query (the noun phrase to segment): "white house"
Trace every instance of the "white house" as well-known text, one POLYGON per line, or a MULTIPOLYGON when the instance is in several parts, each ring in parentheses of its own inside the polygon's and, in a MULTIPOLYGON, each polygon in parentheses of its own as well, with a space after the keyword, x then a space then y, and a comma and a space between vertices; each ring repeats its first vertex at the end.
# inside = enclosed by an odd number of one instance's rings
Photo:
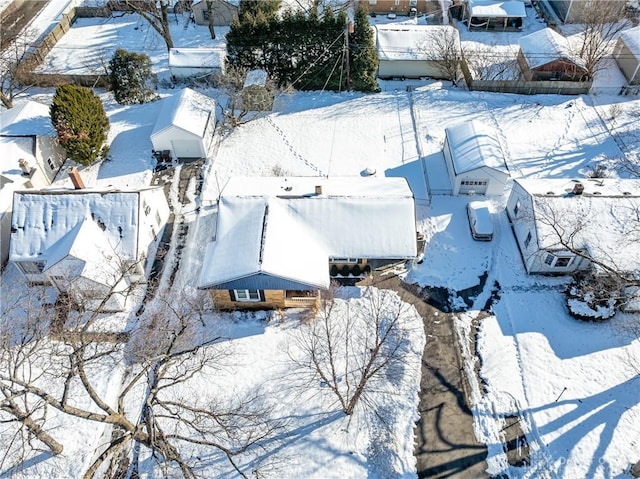
POLYGON ((436 78, 447 78, 446 73, 442 71, 438 62, 441 58, 441 53, 430 44, 430 38, 434 35, 452 39, 459 49, 459 38, 458 31, 450 26, 414 25, 392 23, 376 25, 376 35, 377 51, 379 62, 378 76, 382 78, 402 77, 409 78, 431 77, 436 78))
POLYGON ((0 265, 4 266, 8 258, 13 192, 18 189, 42 187, 50 184, 60 169, 65 159, 64 149, 58 144, 56 133, 51 123, 48 106, 32 101, 26 101, 0 113, 0 265))
POLYGON ((592 262, 569 250, 583 251, 590 257, 614 265, 622 271, 640 271, 640 239, 638 235, 640 199, 640 180, 628 179, 532 179, 515 179, 506 208, 507 214, 526 269, 528 273, 545 273, 562 274, 588 269, 592 262))
POLYGON ((354 278, 371 269, 390 262, 403 261, 416 257, 415 205, 413 195, 405 178, 350 177, 346 178, 299 177, 291 178, 273 177, 246 178, 231 178, 221 193, 217 218, 216 238, 207 247, 198 286, 210 290, 215 304, 219 309, 274 308, 313 306, 318 299, 318 291, 329 288, 332 277, 354 278))
POLYGON ((169 66, 172 77, 176 79, 184 79, 186 78, 195 79, 208 77, 214 75, 220 75, 225 73, 225 51, 220 48, 184 48, 171 48, 169 51, 169 66))
POLYGON ((216 120, 215 101, 207 96, 188 88, 185 88, 179 92, 162 100, 163 104, 161 110, 151 134, 151 139, 154 151, 169 151, 171 156, 178 158, 205 158, 213 138, 216 120))
POLYGON ((169 216, 169 208, 162 188, 154 187, 131 191, 82 189, 53 189, 15 192, 10 251, 10 261, 16 265, 29 282, 51 284, 61 293, 69 294, 74 300, 93 307, 106 300, 101 309, 117 311, 125 307, 127 288, 130 284, 146 281, 147 259, 153 260, 158 240, 169 216))
POLYGON ((469 121, 445 129, 445 140, 443 152, 454 195, 463 194, 494 195, 502 194, 506 183, 509 177, 509 171, 505 161, 503 151, 495 130, 477 121, 469 121))

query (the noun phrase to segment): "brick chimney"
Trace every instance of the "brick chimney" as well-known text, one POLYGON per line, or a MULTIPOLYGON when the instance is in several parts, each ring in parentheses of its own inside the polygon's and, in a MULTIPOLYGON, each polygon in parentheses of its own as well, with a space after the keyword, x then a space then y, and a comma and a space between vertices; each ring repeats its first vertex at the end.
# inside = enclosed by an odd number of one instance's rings
POLYGON ((77 167, 70 167, 68 170, 68 174, 73 184, 75 190, 76 189, 83 189, 86 187, 85 186, 79 172, 78 173, 77 167))
POLYGON ((31 169, 28 161, 22 158, 18 160, 18 163, 23 175, 28 176, 31 174, 31 169))
POLYGON ((584 191, 584 185, 581 183, 577 183, 574 185, 573 192, 576 195, 581 195, 584 191))
POLYGON ((315 194, 318 195, 322 195, 322 186, 320 185, 316 185, 315 188, 315 194))

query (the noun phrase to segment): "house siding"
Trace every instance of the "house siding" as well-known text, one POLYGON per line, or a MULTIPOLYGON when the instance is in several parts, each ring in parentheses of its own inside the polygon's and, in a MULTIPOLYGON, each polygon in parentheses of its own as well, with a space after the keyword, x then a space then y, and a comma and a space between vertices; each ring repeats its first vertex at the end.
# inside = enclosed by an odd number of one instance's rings
MULTIPOLYGON (((230 25, 234 17, 236 17, 238 13, 238 9, 236 6, 224 1, 217 0, 212 2, 213 8, 213 14, 214 26, 226 26, 230 25)), ((192 10, 194 22, 199 25, 208 25, 208 18, 205 18, 205 13, 207 10, 207 4, 206 0, 203 0, 193 5, 192 10)))
POLYGON ((517 59, 522 72, 526 80, 531 81, 545 81, 549 80, 560 81, 574 81, 578 82, 584 79, 587 73, 585 69, 572 62, 562 59, 558 59, 532 69, 529 66, 521 51, 519 51, 517 59))
POLYGON ((250 310, 273 309, 285 308, 286 291, 282 290, 263 290, 264 297, 264 301, 247 302, 245 301, 234 301, 231 297, 230 290, 210 290, 211 296, 217 310, 250 310))
POLYGON ((446 78, 446 76, 436 62, 424 60, 380 60, 379 64, 378 75, 381 78, 391 78, 395 77, 414 78, 428 77, 442 79, 446 78))
POLYGON ((618 39, 613 55, 620 69, 630 85, 640 85, 640 60, 636 58, 622 39, 618 39))

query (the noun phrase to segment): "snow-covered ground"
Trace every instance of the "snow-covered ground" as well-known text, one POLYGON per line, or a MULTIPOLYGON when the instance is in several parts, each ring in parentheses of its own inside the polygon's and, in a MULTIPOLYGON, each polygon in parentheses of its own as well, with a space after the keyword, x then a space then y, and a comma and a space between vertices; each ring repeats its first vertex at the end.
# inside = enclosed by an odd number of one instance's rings
MULTIPOLYGON (((423 263, 408 272, 406 281, 447 288, 454 292, 479 284, 479 276, 488 273, 485 289, 478 296, 473 307, 458 316, 457 325, 462 336, 468 333, 472 322, 481 317, 476 345, 480 356, 481 388, 472 373, 474 415, 478 439, 487 443, 489 473, 511 477, 626 478, 629 464, 640 459, 640 340, 625 326, 638 318, 620 314, 607 324, 587 324, 569 318, 559 290, 565 280, 526 275, 504 211, 506 196, 491 198, 496 233, 493 242, 473 242, 465 216, 467 197, 434 196, 429 203, 421 158, 437 166, 441 161, 444 128, 473 118, 497 127, 511 173, 515 177, 582 177, 598 161, 609 165, 612 173, 621 158, 640 154, 640 99, 603 95, 595 97, 498 95, 443 87, 439 82, 419 86, 411 94, 404 83, 383 82, 383 93, 368 96, 354 93, 306 92, 285 94, 276 98, 275 111, 219 137, 205 166, 206 175, 198 215, 194 206, 178 212, 191 227, 174 283, 175 290, 192 290, 206 243, 214 236, 215 202, 220 188, 232 175, 358 176, 365 168, 374 168, 378 176, 407 176, 418 203, 418 226, 428 240, 423 263), (531 466, 521 468, 508 467, 500 439, 503 415, 519 414, 531 450, 531 466), (496 295, 491 313, 481 312, 495 285, 496 295)), ((266 477, 361 478, 415 477, 412 424, 416 420, 419 356, 424 339, 420 328, 407 326, 413 332, 406 370, 388 385, 397 392, 379 399, 386 419, 391 421, 388 431, 365 412, 359 412, 351 422, 329 407, 325 394, 295 395, 286 387, 287 345, 301 326, 294 315, 282 323, 263 313, 212 316, 208 319, 224 327, 241 361, 215 375, 215 384, 224 384, 229 393, 261 386, 279 414, 289 414, 294 433, 272 450, 272 463, 280 466, 266 471, 266 477)), ((135 187, 149 185, 153 164, 149 137, 160 103, 124 107, 116 104, 110 94, 101 94, 111 121, 110 160, 82 171, 87 186, 135 187)), ((28 461, 21 472, 0 468, 0 477, 77 477, 95 453, 103 430, 95 430, 90 423, 53 420, 56 429, 64 432, 65 454, 54 459, 28 461)), ((130 18, 117 29, 103 19, 83 20, 74 27, 98 29, 108 47, 138 45, 142 24, 130 18)), ((98 47, 97 33, 88 29, 78 38, 69 41, 66 53, 46 59, 51 67, 79 68, 91 60, 77 54, 79 45, 98 47)), ((177 45, 210 45, 205 27, 194 36, 178 22, 176 25, 177 45)), ((166 68, 166 48, 157 41, 145 44, 161 68, 166 68)), ((231 477, 218 457, 211 457, 205 476, 231 477)), ((119 369, 100 372, 94 379, 106 389, 119 380, 119 369)), ((20 281, 9 267, 2 277, 3 294, 20 281)), ((358 309, 361 293, 351 289, 339 300, 358 309)), ((189 390, 210 394, 213 383, 210 378, 189 385, 189 390)), ((467 357, 466 370, 473 371, 477 358, 467 357)), ((36 96, 39 101, 50 101, 50 90, 36 96)), ((65 51, 61 42, 53 52, 65 51)), ((429 178, 436 185, 442 178, 429 178)))

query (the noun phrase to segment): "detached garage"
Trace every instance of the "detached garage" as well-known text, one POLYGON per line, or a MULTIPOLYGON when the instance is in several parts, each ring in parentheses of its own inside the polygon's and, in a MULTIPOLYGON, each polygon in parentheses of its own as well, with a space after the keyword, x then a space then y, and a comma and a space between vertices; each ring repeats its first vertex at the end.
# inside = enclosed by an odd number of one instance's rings
POLYGON ((453 48, 459 48, 459 38, 458 31, 450 26, 440 26, 393 24, 376 25, 377 49, 379 62, 378 77, 383 78, 391 78, 395 77, 416 78, 426 77, 437 78, 447 78, 447 74, 441 70, 442 52, 433 46, 433 38, 441 38, 450 39, 455 44, 453 48))
POLYGON ((477 121, 471 121, 445 129, 445 140, 443 152, 451 181, 453 194, 499 195, 503 193, 504 187, 509 177, 509 173, 501 146, 494 130, 477 121))
POLYGON ((215 103, 213 99, 186 87, 180 92, 162 100, 163 104, 158 118, 151 134, 151 141, 156 152, 168 152, 172 157, 185 159, 194 158, 205 158, 213 137, 216 119, 215 114, 215 103))

